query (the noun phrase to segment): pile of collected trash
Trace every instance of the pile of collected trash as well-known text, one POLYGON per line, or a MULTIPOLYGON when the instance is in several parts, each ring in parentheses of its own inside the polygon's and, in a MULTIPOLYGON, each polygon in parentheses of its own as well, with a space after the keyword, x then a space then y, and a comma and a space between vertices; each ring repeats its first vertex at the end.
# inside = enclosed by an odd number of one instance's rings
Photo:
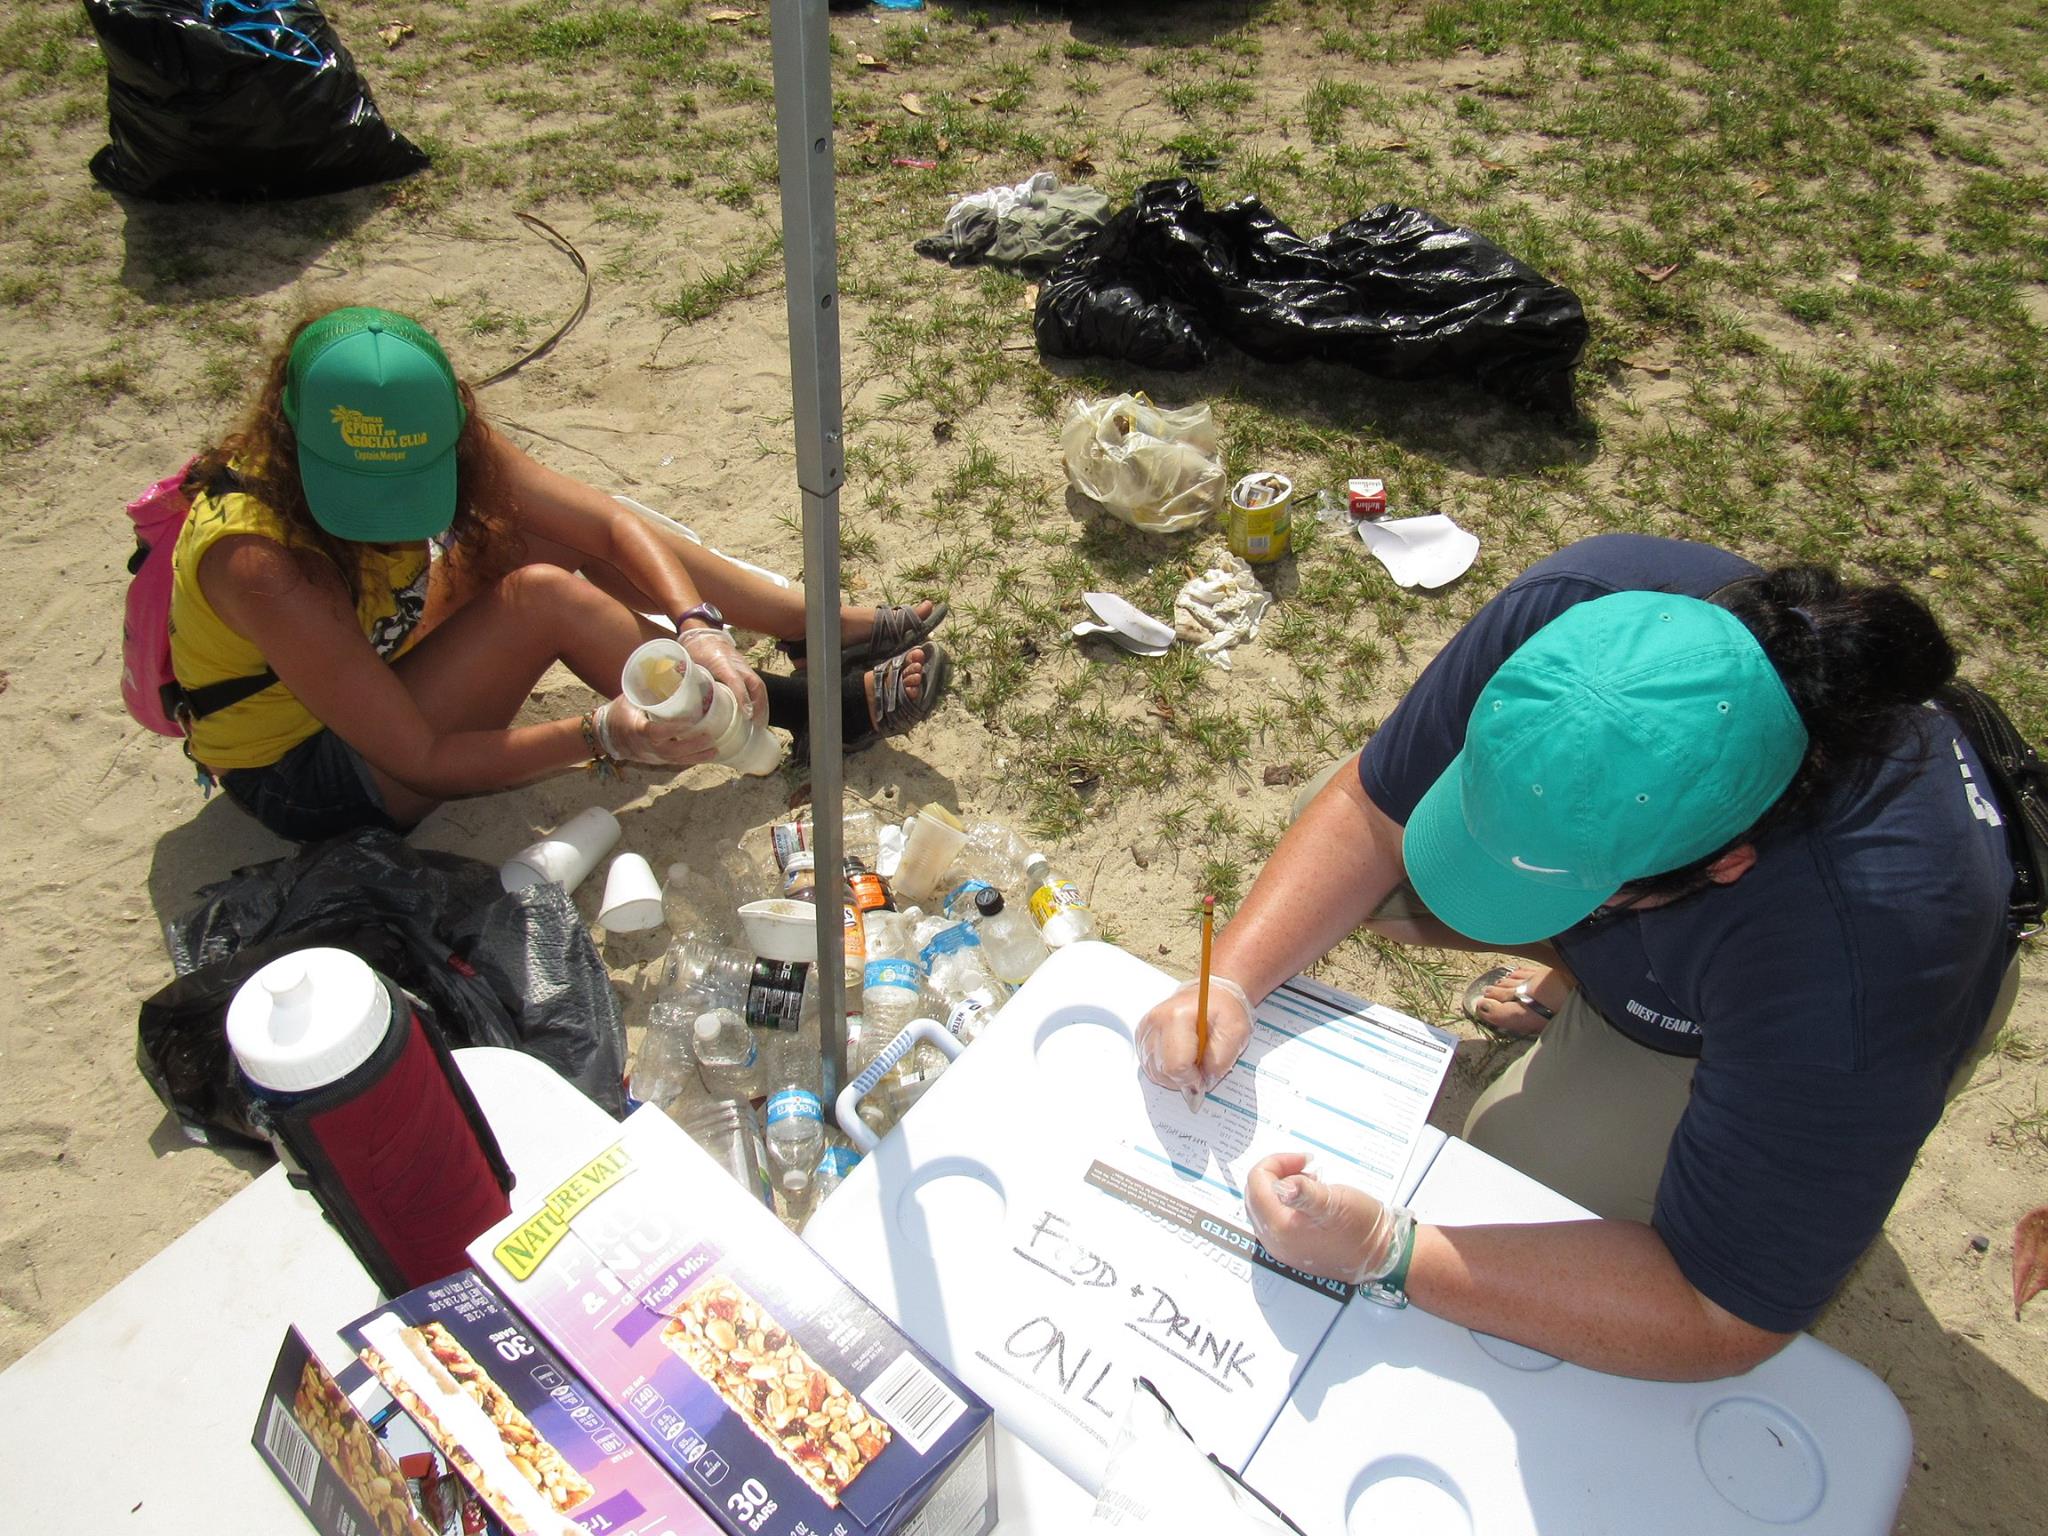
POLYGON ((670 864, 660 895, 671 942, 629 1079, 630 1096, 668 1112, 733 1175, 796 1226, 897 1121, 1054 949, 1095 935, 1094 919, 1076 887, 999 821, 967 822, 932 804, 898 827, 861 808, 843 816, 843 869, 835 880, 818 869, 809 820, 784 821, 748 834, 715 868, 670 864), (845 1015, 829 1025, 845 1031, 848 1078, 858 1102, 841 1135, 823 1098, 822 1063, 827 1045, 814 966, 817 903, 837 899, 843 908, 845 1015))

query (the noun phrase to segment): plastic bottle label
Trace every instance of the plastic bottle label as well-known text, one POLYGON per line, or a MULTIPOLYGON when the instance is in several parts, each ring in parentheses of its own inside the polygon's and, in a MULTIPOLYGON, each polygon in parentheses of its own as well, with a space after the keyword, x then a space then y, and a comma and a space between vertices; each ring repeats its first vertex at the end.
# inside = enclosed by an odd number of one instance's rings
POLYGON ((875 910, 894 910, 893 899, 884 880, 880 875, 870 872, 863 872, 848 877, 856 909, 864 913, 875 910))
POLYGON ((883 958, 867 960, 863 974, 863 991, 871 992, 879 988, 895 988, 914 993, 920 989, 922 979, 919 969, 915 962, 902 958, 883 958))
POLYGON ((927 973, 934 970, 936 960, 945 956, 971 947, 979 948, 980 940, 971 924, 960 922, 940 931, 922 949, 920 958, 927 973))
POLYGON ((993 990, 981 987, 972 992, 958 1002, 948 1014, 945 1027, 964 1044, 970 1042, 998 1006, 993 990))
POLYGON ((819 1173, 842 1179, 860 1162, 860 1154, 849 1147, 833 1146, 828 1148, 820 1160, 819 1173))
POLYGON ((768 1098, 764 1112, 765 1124, 771 1127, 787 1119, 804 1119, 822 1123, 822 1107, 817 1097, 806 1090, 790 1089, 775 1093, 768 1098))
POLYGON ((745 1017, 748 1025, 790 1031, 799 1030, 804 995, 809 966, 807 962, 777 962, 756 960, 747 991, 745 1017))
POLYGON ((1088 908, 1075 885, 1065 880, 1054 880, 1034 891, 1030 899, 1030 906, 1034 919, 1041 928, 1062 912, 1087 912, 1088 908))

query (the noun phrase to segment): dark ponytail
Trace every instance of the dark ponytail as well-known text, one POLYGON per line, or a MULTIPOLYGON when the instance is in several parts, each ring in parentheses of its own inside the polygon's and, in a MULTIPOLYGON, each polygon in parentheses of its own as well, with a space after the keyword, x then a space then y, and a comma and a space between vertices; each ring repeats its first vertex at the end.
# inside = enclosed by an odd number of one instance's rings
POLYGON ((1798 774, 1774 811, 1798 813, 1829 791, 1862 779, 1899 748, 1915 710, 1956 674, 1957 656, 1937 621, 1919 600, 1896 584, 1869 586, 1846 584, 1836 573, 1819 566, 1784 567, 1721 589, 1711 600, 1733 613, 1755 636, 1776 668, 1809 733, 1810 744, 1798 774))
POLYGON ((1836 792, 1856 793, 1885 761, 1902 751, 1921 751, 1925 744, 1907 741, 1919 707, 1956 674, 1956 653, 1935 618, 1919 600, 1896 584, 1852 585, 1824 567, 1794 565, 1730 583, 1708 599, 1734 614, 1763 646, 1809 732, 1808 750, 1792 783, 1756 824, 1721 848, 1682 867, 1624 885, 1622 906, 1653 896, 1668 902, 1709 888, 1708 869, 1734 847, 1757 843, 1773 831, 1800 819, 1836 792))

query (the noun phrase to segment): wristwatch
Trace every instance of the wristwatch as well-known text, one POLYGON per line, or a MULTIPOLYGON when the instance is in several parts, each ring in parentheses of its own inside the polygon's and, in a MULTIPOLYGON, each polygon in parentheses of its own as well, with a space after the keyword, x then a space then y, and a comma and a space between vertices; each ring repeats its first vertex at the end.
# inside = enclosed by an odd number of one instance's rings
POLYGON ((725 621, 722 612, 717 606, 708 602, 702 602, 674 616, 673 621, 680 635, 685 623, 694 620, 700 620, 714 627, 723 628, 725 621))

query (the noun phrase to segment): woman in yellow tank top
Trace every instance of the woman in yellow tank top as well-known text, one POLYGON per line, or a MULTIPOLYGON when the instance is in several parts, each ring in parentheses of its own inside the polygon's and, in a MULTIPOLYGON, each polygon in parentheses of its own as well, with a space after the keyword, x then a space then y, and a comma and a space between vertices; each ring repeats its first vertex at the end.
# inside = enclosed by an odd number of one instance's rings
MULTIPOLYGON (((305 841, 367 825, 407 829, 442 800, 519 785, 580 766, 630 761, 680 768, 715 755, 695 727, 651 720, 614 692, 631 649, 661 631, 641 615, 667 614, 692 655, 760 717, 801 737, 808 719, 804 681, 756 674, 739 655, 724 622, 795 642, 805 633, 804 595, 645 522, 601 492, 545 468, 489 427, 433 337, 413 320, 377 308, 346 308, 299 325, 274 363, 246 422, 196 464, 188 483, 194 504, 174 554, 171 638, 174 671, 187 694, 245 679, 245 696, 193 719, 187 748, 236 801, 279 835, 305 841), (515 727, 510 723, 541 675, 558 660, 608 702, 562 720, 515 727)), ((932 713, 947 684, 948 657, 928 636, 946 614, 943 602, 841 610, 849 674, 842 685, 845 736, 851 751, 911 728, 932 713)))

